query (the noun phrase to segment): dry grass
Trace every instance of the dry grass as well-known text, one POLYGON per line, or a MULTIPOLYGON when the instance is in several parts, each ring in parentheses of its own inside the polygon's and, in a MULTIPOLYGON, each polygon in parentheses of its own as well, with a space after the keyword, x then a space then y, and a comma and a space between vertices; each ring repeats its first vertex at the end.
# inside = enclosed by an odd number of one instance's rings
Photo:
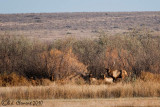
POLYGON ((117 98, 115 99, 84 99, 78 100, 80 99, 76 100, 78 99, 70 100, 44 100, 44 105, 50 107, 56 107, 58 104, 58 107, 76 107, 74 106, 79 107, 92 107, 90 106, 99 107, 125 107, 123 106, 131 107, 136 106, 134 107, 141 106, 146 106, 151 107, 151 106, 155 107, 159 107, 157 106, 160 105, 159 98, 117 98))
POLYGON ((148 81, 156 82, 160 82, 160 74, 154 74, 150 72, 146 72, 142 71, 140 77, 140 79, 147 82, 148 81))
POLYGON ((106 31, 113 34, 118 33, 122 33, 132 29, 135 27, 146 27, 153 30, 155 34, 155 32, 160 32, 159 20, 160 16, 159 17, 159 12, 129 12, 112 13, 112 12, 107 13, 105 12, 95 12, 97 13, 90 12, 92 13, 86 12, 88 13, 50 13, 24 14, 0 15, 0 20, 1 27, 0 32, 3 32, 2 33, 7 31, 12 33, 13 34, 18 34, 28 36, 31 38, 40 38, 44 40, 48 40, 62 38, 67 35, 69 36, 73 35, 77 37, 92 37, 96 35, 100 30, 108 30, 106 31), (67 32, 71 32, 73 34, 67 34, 67 32))
POLYGON ((93 107, 91 106, 98 107, 125 107, 123 106, 132 107, 142 106, 149 107, 159 107, 160 103, 160 98, 155 97, 153 98, 119 98, 103 99, 60 99, 52 100, 54 99, 50 100, 46 99, 47 100, 9 100, 13 102, 13 105, 7 106, 8 107, 14 107, 21 106, 26 107, 30 106, 31 107, 35 107, 35 104, 34 106, 32 105, 27 105, 25 106, 24 104, 20 105, 15 104, 17 103, 15 102, 20 101, 23 103, 24 102, 31 102, 38 101, 43 102, 38 106, 45 107, 75 107, 93 107))
POLYGON ((1 87, 0 90, 0 98, 3 99, 7 98, 14 99, 77 99, 96 98, 109 98, 136 97, 160 97, 160 83, 146 82, 140 81, 140 80, 133 83, 126 83, 128 84, 119 83, 111 85, 69 85, 59 85, 41 86, 32 86, 28 87, 22 86, 24 87, 1 87))

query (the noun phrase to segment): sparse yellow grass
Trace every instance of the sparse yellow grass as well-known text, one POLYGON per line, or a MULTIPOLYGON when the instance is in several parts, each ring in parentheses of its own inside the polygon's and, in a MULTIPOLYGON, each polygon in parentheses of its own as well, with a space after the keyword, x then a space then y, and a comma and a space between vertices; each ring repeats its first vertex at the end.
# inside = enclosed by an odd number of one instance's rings
POLYGON ((114 99, 110 98, 112 99, 72 99, 67 100, 65 99, 66 100, 61 99, 55 100, 44 100, 44 105, 43 103, 42 107, 56 107, 54 106, 63 107, 76 107, 74 106, 79 107, 93 107, 91 106, 96 107, 127 107, 125 106, 130 107, 144 106, 153 107, 158 107, 160 104, 159 98, 112 98, 114 99))
MULTIPOLYGON (((24 107, 33 107, 37 106, 44 107, 93 107, 91 106, 98 107, 135 107, 139 106, 152 107, 159 107, 160 103, 160 98, 155 97, 149 98, 142 98, 138 97, 140 98, 118 98, 102 99, 53 99, 37 100, 14 100, 10 99, 11 102, 13 102, 13 105, 7 105, 7 107, 15 107, 19 106, 24 107), (27 102, 32 102, 32 104, 30 105, 28 105, 22 104, 24 101, 24 103, 27 102), (36 104, 38 105, 32 105, 35 103, 33 103, 35 101, 39 101, 41 102, 36 104), (19 102, 22 102, 21 104, 21 106, 19 102), (16 103, 17 102, 19 103, 16 103)), ((1 103, 1 99, 0 101, 1 103)))
POLYGON ((69 85, 59 85, 41 86, 32 86, 26 87, 28 86, 18 87, 1 87, 0 90, 0 99, 8 98, 13 99, 77 99, 96 98, 113 98, 132 97, 160 97, 160 83, 148 82, 144 82, 139 80, 134 83, 126 83, 128 84, 119 83, 111 85, 69 85))

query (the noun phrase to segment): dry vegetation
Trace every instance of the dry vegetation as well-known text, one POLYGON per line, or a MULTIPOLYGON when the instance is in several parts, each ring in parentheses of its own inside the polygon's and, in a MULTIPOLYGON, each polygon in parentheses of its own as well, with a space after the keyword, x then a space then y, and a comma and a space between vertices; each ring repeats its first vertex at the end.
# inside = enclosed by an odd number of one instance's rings
MULTIPOLYGON (((87 107, 93 106, 97 107, 104 106, 159 106, 160 90, 160 25, 160 12, 137 12, 127 13, 129 12, 115 13, 110 12, 106 13, 41 13, 37 14, 33 13, 29 14, 15 14, 11 15, 5 14, 0 14, 0 107, 3 100, 7 100, 16 101, 17 99, 26 102, 37 100, 43 101, 43 106, 49 106, 53 107, 58 105, 63 107, 80 106, 84 105, 87 107), (128 75, 125 79, 117 78, 121 81, 115 81, 115 83, 111 77, 113 83, 107 83, 104 78, 106 73, 106 68, 119 71, 126 70, 128 75)), ((13 107, 18 105, 15 104, 10 106, 13 107)))
POLYGON ((14 107, 21 106, 26 107, 30 106, 31 107, 35 107, 34 103, 32 102, 40 102, 36 105, 39 106, 44 107, 48 106, 47 107, 76 107, 92 107, 90 106, 99 107, 137 107, 141 106, 150 107, 159 107, 160 103, 160 101, 159 103, 160 98, 155 97, 151 98, 145 98, 139 97, 141 98, 118 98, 102 99, 54 99, 36 100, 19 100, 13 99, 9 101, 13 102, 13 105, 9 105, 6 107, 14 107), (25 103, 29 103, 27 104, 25 106, 25 103), (29 104, 31 101, 31 105, 29 104), (19 102, 18 103, 18 104, 15 103, 19 102), (21 105, 20 103, 21 101, 21 105))
POLYGON ((26 87, 28 86, 18 87, 4 87, 0 88, 0 93, 1 99, 7 99, 5 98, 16 99, 79 99, 98 98, 118 98, 129 97, 127 98, 134 97, 160 97, 160 84, 158 83, 152 82, 148 82, 140 81, 140 80, 133 83, 126 83, 128 84, 119 83, 112 85, 73 85, 69 84, 63 85, 56 85, 44 86, 40 86, 32 87, 34 86, 26 87))
POLYGON ((160 57, 160 36, 153 36, 147 31, 144 30, 140 31, 134 30, 122 35, 122 34, 111 36, 106 34, 102 32, 96 39, 80 39, 72 38, 62 39, 54 41, 47 43, 40 41, 19 36, 9 35, 11 34, 0 35, 0 86, 4 86, 0 88, 0 98, 27 99, 31 99, 74 98, 95 98, 128 97, 160 97, 160 57), (87 81, 80 76, 91 72, 97 79, 103 71, 104 72, 104 68, 119 69, 124 69, 128 72, 129 76, 121 83, 114 84, 108 85, 100 84, 102 85, 88 85, 87 81), (14 87, 16 86, 25 86, 23 87, 14 87), (38 85, 44 85, 42 86, 36 86, 38 85), (37 87, 30 86, 32 85, 37 87), (9 87, 13 86, 13 88, 9 87), (50 86, 43 86, 48 85, 50 86))
POLYGON ((92 107, 90 106, 99 107, 137 107, 141 106, 150 107, 158 107, 160 104, 159 100, 160 100, 159 98, 115 98, 117 99, 113 98, 114 99, 110 98, 112 99, 82 99, 78 100, 80 99, 62 100, 64 99, 58 100, 49 100, 43 101, 46 103, 43 105, 47 106, 46 105, 50 107, 52 107, 58 105, 60 107, 81 107, 83 104, 83 107, 92 107))
POLYGON ((41 13, 19 14, 0 14, 0 32, 10 32, 13 34, 19 34, 27 36, 32 38, 36 37, 47 40, 51 40, 59 38, 63 38, 65 36, 76 36, 77 38, 82 37, 95 37, 95 35, 99 33, 101 30, 106 31, 113 34, 121 32, 125 32, 134 28, 141 27, 139 28, 145 27, 157 33, 160 33, 160 12, 90 12, 86 13, 81 12, 77 13, 41 13))

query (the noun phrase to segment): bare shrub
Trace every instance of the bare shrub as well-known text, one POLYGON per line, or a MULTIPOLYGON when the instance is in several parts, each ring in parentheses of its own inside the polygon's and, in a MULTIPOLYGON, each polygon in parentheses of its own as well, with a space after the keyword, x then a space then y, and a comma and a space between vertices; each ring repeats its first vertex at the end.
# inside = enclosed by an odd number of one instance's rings
POLYGON ((79 61, 77 57, 73 54, 72 49, 67 46, 62 49, 62 51, 59 50, 54 48, 52 44, 45 44, 39 41, 33 40, 28 40, 27 38, 15 36, 7 35, 2 35, 0 39, 0 74, 5 74, 3 73, 9 74, 14 72, 27 78, 30 79, 36 80, 37 79, 47 78, 51 80, 62 79, 72 74, 73 76, 76 75, 85 73, 87 69, 85 65, 79 61))
POLYGON ((147 71, 158 74, 160 70, 160 41, 159 43, 160 37, 151 35, 150 32, 144 30, 140 31, 134 30, 133 31, 125 34, 119 34, 111 36, 101 32, 100 36, 94 39, 81 39, 81 40, 73 38, 69 38, 58 40, 48 43, 42 42, 38 40, 30 40, 24 37, 5 34, 0 36, 0 74, 10 74, 14 72, 19 75, 26 77, 28 79, 34 79, 32 80, 41 79, 46 79, 55 80, 68 79, 74 78, 74 76, 83 74, 87 72, 92 73, 97 79, 101 78, 101 74, 105 74, 105 68, 118 69, 122 69, 126 70, 129 75, 128 81, 134 81, 141 75, 141 71, 147 71))
POLYGON ((66 51, 67 52, 62 52, 56 49, 54 50, 49 51, 51 52, 43 52, 41 55, 42 59, 41 57, 41 63, 40 67, 41 65, 46 71, 50 77, 53 75, 55 79, 56 80, 66 78, 71 75, 76 76, 74 75, 79 75, 84 73, 87 72, 86 66, 82 63, 78 61, 76 56, 72 53, 72 49, 71 48, 66 51))
POLYGON ((103 47, 100 46, 96 41, 89 39, 83 39, 81 40, 80 40, 74 43, 73 47, 73 51, 77 56, 81 62, 82 62, 86 65, 94 66, 98 64, 99 65, 101 65, 103 62, 103 58, 102 60, 103 56, 103 51, 104 53, 103 47))
POLYGON ((148 72, 142 71, 140 77, 141 80, 146 81, 159 82, 160 82, 160 74, 154 74, 150 72, 148 72))
POLYGON ((13 73, 9 74, 4 74, 2 75, 1 73, 0 78, 0 86, 20 86, 21 85, 26 86, 31 85, 29 81, 24 77, 16 74, 17 73, 13 73))
POLYGON ((100 45, 105 45, 106 50, 105 57, 105 67, 107 67, 115 69, 124 69, 128 72, 131 72, 131 76, 133 74, 140 77, 141 71, 149 71, 154 73, 158 73, 160 70, 159 66, 158 66, 160 58, 159 56, 160 52, 159 42, 159 38, 160 37, 151 35, 149 31, 145 30, 141 30, 137 31, 138 30, 133 30, 133 31, 128 33, 124 35, 119 34, 118 36, 109 36, 106 34, 101 35, 98 39, 98 43, 102 44, 100 45))

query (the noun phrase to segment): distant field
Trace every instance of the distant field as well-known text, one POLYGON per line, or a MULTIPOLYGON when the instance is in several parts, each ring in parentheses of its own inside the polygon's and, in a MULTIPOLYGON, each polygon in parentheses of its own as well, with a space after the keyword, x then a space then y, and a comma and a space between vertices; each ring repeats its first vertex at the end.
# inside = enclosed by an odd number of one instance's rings
POLYGON ((149 29, 156 34, 160 32, 160 12, 97 12, 93 13, 87 12, 89 13, 41 13, 19 14, 0 14, 0 33, 8 32, 12 34, 29 36, 30 37, 37 37, 43 39, 53 39, 62 38, 70 36, 74 36, 79 38, 84 37, 95 37, 99 32, 104 31, 109 33, 110 34, 123 33, 129 30, 131 30, 135 28, 147 28, 149 29))
MULTIPOLYGON (((125 107, 123 106, 132 107, 142 106, 149 107, 159 107, 160 103, 160 98, 153 97, 155 98, 120 98, 112 99, 114 98, 108 99, 65 99, 49 100, 42 100, 43 103, 42 104, 40 107, 47 107, 45 106, 50 107, 125 107)), ((9 106, 6 107, 15 107, 17 106, 15 102, 19 100, 10 100, 14 102, 14 104, 9 106)), ((30 102, 33 100, 21 100, 21 102, 30 102)), ((22 107, 28 107, 26 106, 22 105, 24 106, 22 107)), ((40 99, 39 101, 41 101, 40 99)), ((32 107, 31 105, 30 107, 32 107)))

